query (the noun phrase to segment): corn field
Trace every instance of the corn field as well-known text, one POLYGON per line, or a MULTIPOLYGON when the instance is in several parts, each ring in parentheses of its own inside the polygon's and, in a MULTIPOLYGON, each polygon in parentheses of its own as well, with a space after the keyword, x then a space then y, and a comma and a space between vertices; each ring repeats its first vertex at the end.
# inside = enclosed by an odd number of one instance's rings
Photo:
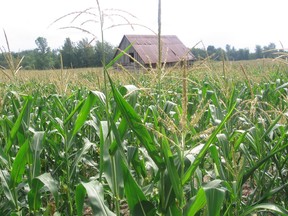
POLYGON ((287 66, 280 63, 254 65, 250 63, 234 64, 229 62, 211 63, 205 61, 188 68, 173 68, 163 69, 161 76, 152 70, 147 72, 136 73, 105 70, 107 80, 93 72, 82 74, 82 85, 62 76, 61 88, 52 78, 46 82, 29 76, 22 70, 13 80, 1 82, 0 151, 0 215, 172 215, 288 215, 288 188, 287 153, 288 149, 287 110, 287 66), (85 85, 85 80, 90 80, 89 85, 85 85))

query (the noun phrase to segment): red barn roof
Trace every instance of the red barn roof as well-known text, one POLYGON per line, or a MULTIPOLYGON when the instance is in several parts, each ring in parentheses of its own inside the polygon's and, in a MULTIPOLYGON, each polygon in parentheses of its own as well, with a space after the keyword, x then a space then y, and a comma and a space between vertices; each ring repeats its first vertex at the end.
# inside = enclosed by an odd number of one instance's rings
MULTIPOLYGON (((158 62, 158 35, 124 35, 124 36, 119 46, 120 49, 124 49, 123 48, 122 42, 123 44, 126 38, 138 54, 145 64, 154 63, 158 62)), ((173 35, 161 35, 162 49, 162 62, 178 62, 184 60, 190 61, 195 59, 194 55, 191 52, 178 38, 177 36, 173 35)))

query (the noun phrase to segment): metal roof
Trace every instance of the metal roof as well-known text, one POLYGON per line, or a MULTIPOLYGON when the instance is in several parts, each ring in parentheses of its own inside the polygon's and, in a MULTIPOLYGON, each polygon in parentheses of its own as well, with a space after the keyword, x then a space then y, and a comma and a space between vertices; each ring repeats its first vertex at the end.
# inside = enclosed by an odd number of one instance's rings
MULTIPOLYGON (((124 35, 127 39, 130 42, 145 64, 154 63, 158 62, 158 35, 124 35)), ((177 62, 181 60, 194 60, 195 58, 189 49, 179 40, 177 36, 173 35, 161 35, 162 47, 162 62, 177 62)))

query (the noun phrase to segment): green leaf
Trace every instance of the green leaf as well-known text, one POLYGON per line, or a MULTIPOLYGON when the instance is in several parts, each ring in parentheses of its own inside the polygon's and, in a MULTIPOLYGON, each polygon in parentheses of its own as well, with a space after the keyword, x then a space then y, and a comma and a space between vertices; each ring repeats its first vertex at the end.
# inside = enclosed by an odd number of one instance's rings
POLYGON ((139 87, 138 89, 135 85, 124 85, 126 86, 122 86, 119 88, 119 92, 123 95, 123 97, 127 99, 129 103, 132 107, 136 107, 135 106, 137 102, 137 98, 138 94, 139 87))
POLYGON ((127 124, 125 120, 126 119, 122 119, 120 124, 118 128, 117 127, 115 123, 111 117, 109 118, 110 126, 110 127, 113 132, 114 138, 115 138, 109 147, 109 153, 112 157, 115 154, 118 147, 123 148, 122 145, 122 141, 125 131, 126 133, 127 128, 127 124))
POLYGON ((27 162, 27 157, 29 150, 29 143, 27 139, 26 141, 20 148, 18 152, 14 161, 13 162, 11 174, 11 185, 12 187, 16 187, 16 185, 22 181, 22 177, 25 171, 25 167, 27 162))
POLYGON ((107 74, 112 90, 114 98, 118 108, 130 127, 136 135, 138 139, 139 139, 141 143, 146 149, 148 153, 153 160, 157 165, 159 168, 163 169, 164 167, 164 163, 162 157, 159 156, 158 151, 156 147, 154 142, 145 126, 143 124, 140 118, 137 114, 136 112, 131 106, 122 96, 116 88, 113 83, 110 77, 107 72, 107 74))
POLYGON ((64 123, 65 126, 77 112, 80 108, 81 110, 82 105, 84 104, 85 100, 81 100, 83 101, 80 101, 74 109, 68 116, 65 120, 64 123))
POLYGON ((42 151, 43 145, 43 140, 45 133, 46 132, 34 132, 33 141, 32 139, 31 148, 33 160, 32 167, 32 175, 31 177, 32 179, 39 175, 40 175, 41 162, 40 155, 42 151))
POLYGON ((5 153, 1 147, 0 150, 0 161, 1 163, 0 164, 4 165, 5 167, 8 166, 9 162, 8 164, 8 158, 6 154, 5 153))
POLYGON ((21 127, 22 121, 24 117, 27 113, 31 104, 31 98, 33 97, 27 97, 27 98, 24 105, 13 126, 10 132, 10 137, 9 137, 7 145, 5 147, 5 153, 8 153, 11 147, 19 129, 21 127))
POLYGON ((205 207, 207 200, 206 202, 206 197, 205 192, 203 188, 200 188, 197 193, 196 196, 191 199, 192 200, 188 202, 186 206, 185 213, 184 215, 191 216, 193 216, 199 211, 203 208, 205 207))
POLYGON ((83 106, 81 108, 80 112, 78 114, 77 118, 75 122, 74 128, 72 134, 72 136, 75 136, 76 134, 83 125, 85 122, 89 113, 90 113, 91 107, 95 104, 96 100, 96 98, 95 96, 91 91, 88 96, 84 102, 83 106))
POLYGON ((223 203, 225 196, 225 190, 224 190, 220 188, 216 188, 212 187, 214 188, 204 188, 205 192, 205 194, 207 202, 208 212, 208 216, 220 216, 220 212, 223 205, 223 203))
POLYGON ((128 46, 115 57, 105 66, 105 70, 106 70, 113 66, 124 54, 125 53, 132 47, 132 44, 131 44, 128 46))
POLYGON ((282 207, 275 204, 265 203, 261 203, 263 204, 260 204, 246 208, 244 212, 244 213, 241 214, 241 216, 251 215, 254 212, 260 211, 263 212, 263 210, 267 210, 265 211, 270 212, 276 213, 280 215, 286 216, 288 215, 288 211, 282 207))
MULTIPOLYGON (((169 177, 172 184, 173 190, 178 200, 180 206, 182 206, 182 203, 184 199, 183 189, 181 185, 181 181, 179 176, 178 173, 176 166, 175 166, 173 154, 171 150, 167 138, 166 140, 166 135, 164 129, 162 131, 163 136, 162 141, 162 149, 164 156, 165 161, 169 177)), ((166 198, 169 200, 169 197, 166 198)))
MULTIPOLYGON (((108 122, 106 121, 101 121, 100 124, 100 135, 99 133, 100 141, 100 169, 99 167, 100 177, 101 177, 104 172, 107 171, 107 167, 105 167, 109 158, 109 151, 105 147, 106 141, 109 131, 108 126, 108 122)), ((111 171, 111 168, 110 169, 111 171)))
POLYGON ((69 115, 69 113, 66 108, 62 102, 59 98, 59 95, 55 94, 48 96, 52 98, 55 105, 58 105, 54 107, 60 110, 62 111, 60 112, 67 114, 65 115, 69 115))
POLYGON ((17 199, 16 201, 13 196, 13 192, 10 189, 8 179, 9 173, 5 170, 0 170, 0 174, 1 186, 3 190, 5 195, 8 200, 12 205, 13 208, 17 207, 16 206, 17 199))
POLYGON ((88 153, 89 150, 93 144, 94 143, 90 142, 86 137, 84 140, 84 145, 81 149, 77 151, 77 154, 71 167, 71 171, 70 174, 69 179, 72 179, 72 177, 75 173, 77 167, 79 163, 82 159, 84 155, 88 153))
POLYGON ((42 188, 43 184, 41 181, 36 181, 34 180, 32 185, 32 189, 29 191, 28 196, 28 201, 29 207, 31 211, 38 211, 40 209, 41 205, 41 195, 39 191, 42 188))
POLYGON ((75 197, 75 202, 77 211, 77 215, 80 216, 84 215, 83 214, 83 210, 85 199, 86 194, 86 190, 85 187, 84 187, 80 184, 76 186, 75 197))
POLYGON ((28 194, 28 201, 30 209, 34 211, 38 211, 40 208, 42 203, 41 198, 41 190, 45 185, 46 189, 45 187, 46 191, 48 189, 54 197, 56 206, 57 208, 59 204, 58 201, 58 188, 57 186, 58 184, 56 180, 54 180, 50 173, 44 173, 37 177, 36 177, 32 180, 32 184, 31 189, 28 194))
POLYGON ((147 173, 145 165, 145 161, 140 157, 139 152, 139 148, 134 146, 128 146, 127 149, 127 156, 128 164, 132 164, 134 169, 138 176, 138 177, 142 176, 144 179, 147 175, 147 173))
POLYGON ((288 82, 285 83, 280 86, 279 86, 274 90, 280 90, 278 89, 286 88, 288 86, 288 82))
POLYGON ((216 129, 210 136, 208 140, 203 147, 199 153, 196 157, 192 164, 184 174, 182 178, 182 185, 184 185, 191 177, 194 173, 197 168, 203 159, 209 147, 214 140, 217 135, 221 130, 232 114, 236 105, 236 102, 229 112, 225 117, 224 119, 219 125, 216 129))
POLYGON ((167 114, 169 114, 174 108, 175 106, 176 108, 177 104, 173 102, 169 101, 166 101, 164 105, 163 111, 167 114))
POLYGON ((276 119, 271 123, 270 123, 268 128, 265 132, 261 138, 261 140, 264 140, 267 135, 272 131, 274 130, 276 125, 282 117, 281 115, 278 115, 276 119))
POLYGON ((141 215, 155 215, 156 210, 153 204, 148 201, 143 192, 139 186, 133 178, 127 166, 122 159, 122 164, 124 183, 124 187, 125 193, 130 211, 133 213, 131 214, 136 216, 141 215))
POLYGON ((99 91, 91 91, 91 93, 97 97, 103 106, 104 105, 106 104, 106 97, 104 93, 99 91))
POLYGON ((286 183, 276 188, 272 189, 265 193, 263 195, 255 204, 261 203, 262 202, 268 198, 271 197, 281 191, 286 187, 288 186, 288 182, 286 182, 286 183))
POLYGON ((58 182, 54 179, 53 178, 50 173, 44 173, 39 176, 35 178, 35 180, 37 179, 43 183, 48 189, 52 194, 54 197, 56 206, 58 206, 58 182))
MULTIPOLYGON (((109 216, 114 216, 115 214, 109 210, 109 209, 105 204, 104 198, 103 189, 99 182, 93 181, 89 181, 91 182, 85 183, 83 182, 77 186, 77 191, 75 192, 79 195, 76 195, 79 200, 78 199, 79 202, 77 207, 77 211, 84 210, 82 206, 81 208, 81 204, 83 204, 83 196, 84 190, 85 190, 88 196, 89 203, 93 211, 94 215, 109 216)), ((79 216, 80 215, 84 213, 83 212, 77 212, 79 216)))
MULTIPOLYGON (((108 136, 109 133, 108 122, 104 121, 101 122, 100 133, 100 175, 104 174, 106 179, 109 186, 113 191, 117 188, 119 193, 123 192, 123 176, 121 164, 121 158, 120 151, 116 151, 116 149, 112 156, 109 151, 112 145, 117 146, 122 144, 120 144, 114 140, 111 144, 110 136, 108 136)), ((114 131, 116 133, 116 137, 119 137, 119 134, 114 131)), ((113 128, 113 124, 115 125, 113 122, 112 126, 113 128)))
POLYGON ((135 205, 131 212, 131 215, 134 216, 153 216, 157 215, 156 212, 157 211, 154 205, 150 202, 146 200, 142 201, 141 201, 135 205))
POLYGON ((226 179, 226 176, 224 171, 222 165, 218 152, 218 150, 215 145, 211 145, 210 147, 211 157, 213 158, 214 162, 216 165, 217 170, 215 172, 216 176, 219 176, 220 174, 221 179, 226 179))
POLYGON ((268 161, 272 157, 279 152, 280 152, 287 148, 288 144, 285 145, 278 149, 273 151, 266 156, 262 159, 260 160, 246 172, 243 176, 242 181, 242 183, 243 185, 254 172, 256 170, 263 164, 268 161))

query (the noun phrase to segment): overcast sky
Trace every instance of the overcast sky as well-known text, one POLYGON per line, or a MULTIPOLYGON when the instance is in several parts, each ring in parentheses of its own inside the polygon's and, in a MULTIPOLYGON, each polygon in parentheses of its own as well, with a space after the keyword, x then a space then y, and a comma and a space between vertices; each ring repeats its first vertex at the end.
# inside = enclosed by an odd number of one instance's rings
MULTIPOLYGON (((287 7, 287 0, 174 0, 162 0, 162 34, 166 34, 177 35, 182 42, 188 47, 192 47, 202 41, 197 47, 201 47, 211 45, 224 48, 226 44, 229 44, 237 49, 242 48, 248 48, 253 52, 256 45, 266 46, 271 42, 276 44, 279 49, 283 43, 284 48, 288 48, 287 7)), ((49 46, 53 49, 59 48, 63 45, 65 38, 70 37, 74 43, 84 38, 91 40, 93 36, 75 29, 59 29, 62 27, 74 26, 83 28, 91 32, 100 40, 101 35, 99 23, 89 22, 81 26, 81 23, 90 19, 97 20, 94 16, 81 15, 76 21, 72 22, 74 16, 68 16, 52 25, 49 25, 58 18, 72 12, 81 11, 93 7, 97 7, 96 0, 51 0, 47 1, 39 0, 3 0, 0 4, 1 5, 0 16, 0 28, 5 30, 9 40, 11 50, 15 51, 19 51, 36 48, 35 39, 40 36, 46 38, 49 46)), ((102 9, 106 15, 104 23, 104 28, 115 25, 119 26, 104 30, 104 39, 116 47, 124 34, 152 34, 157 31, 157 24, 158 0, 99 0, 102 9), (119 25, 127 23, 126 19, 131 23, 140 24, 132 29, 131 27, 119 25), (142 25, 146 27, 140 27, 142 25)), ((3 32, 0 31, 0 47, 6 47, 3 32)), ((94 14, 97 10, 88 10, 94 14)))

